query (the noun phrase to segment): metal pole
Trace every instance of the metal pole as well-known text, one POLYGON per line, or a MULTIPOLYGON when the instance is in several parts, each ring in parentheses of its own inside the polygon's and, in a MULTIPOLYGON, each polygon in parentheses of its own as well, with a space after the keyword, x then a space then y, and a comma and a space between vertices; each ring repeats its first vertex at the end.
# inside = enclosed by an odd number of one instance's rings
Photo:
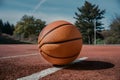
POLYGON ((96 45, 96 18, 94 21, 94 45, 96 45))

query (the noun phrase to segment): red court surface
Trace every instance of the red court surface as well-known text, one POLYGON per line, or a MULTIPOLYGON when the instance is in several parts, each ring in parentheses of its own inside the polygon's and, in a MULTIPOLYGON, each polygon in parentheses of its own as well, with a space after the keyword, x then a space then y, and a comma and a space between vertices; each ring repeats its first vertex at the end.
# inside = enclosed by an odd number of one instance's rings
MULTIPOLYGON (((88 57, 88 59, 84 61, 73 64, 68 67, 51 74, 44 77, 38 80, 120 80, 120 46, 118 45, 95 45, 97 46, 91 45, 83 45, 82 50, 78 58, 83 57, 88 57)), ((15 80, 19 78, 27 76, 51 67, 53 67, 52 64, 51 64, 44 60, 40 54, 39 54, 37 45, 0 45, 0 80, 15 80)))

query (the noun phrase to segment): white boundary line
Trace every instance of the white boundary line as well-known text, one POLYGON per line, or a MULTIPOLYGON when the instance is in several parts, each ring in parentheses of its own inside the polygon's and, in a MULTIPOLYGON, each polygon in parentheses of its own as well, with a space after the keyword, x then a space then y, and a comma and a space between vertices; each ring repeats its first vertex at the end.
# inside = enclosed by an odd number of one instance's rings
POLYGON ((33 53, 31 54, 19 55, 13 56, 1 57, 0 56, 0 60, 3 59, 15 58, 20 57, 26 57, 36 55, 38 55, 38 53, 33 53))
MULTIPOLYGON (((16 80, 38 80, 48 75, 58 71, 67 67, 69 67, 69 64, 68 66, 60 67, 54 67, 43 70, 39 72, 33 74, 25 77, 19 78, 16 80)), ((83 57, 81 58, 80 58, 71 63, 71 64, 75 64, 75 63, 83 61, 87 59, 89 57, 83 57)))

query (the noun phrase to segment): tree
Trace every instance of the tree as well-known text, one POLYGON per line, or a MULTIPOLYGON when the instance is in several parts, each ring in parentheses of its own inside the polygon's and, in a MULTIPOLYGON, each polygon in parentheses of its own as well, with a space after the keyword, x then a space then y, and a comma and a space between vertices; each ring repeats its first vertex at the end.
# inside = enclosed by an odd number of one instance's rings
POLYGON ((0 33, 5 33, 11 35, 13 35, 14 27, 13 23, 12 26, 8 21, 3 23, 2 19, 1 21, 0 19, 0 33))
POLYGON ((36 35, 38 36, 41 30, 46 26, 46 22, 41 20, 42 19, 36 19, 35 21, 35 25, 36 29, 35 34, 36 35))
POLYGON ((1 19, 0 20, 0 36, 2 32, 3 23, 1 19))
POLYGON ((32 16, 30 16, 24 15, 22 18, 16 25, 14 33, 16 35, 21 35, 19 36, 23 35, 24 38, 27 38, 31 36, 32 35, 38 36, 39 32, 41 31, 44 26, 45 28, 45 21, 43 21, 40 19, 36 19, 32 16))
POLYGON ((93 44, 94 40, 94 24, 95 22, 97 32, 99 35, 99 32, 104 28, 100 25, 103 25, 100 20, 105 17, 103 15, 105 12, 105 10, 100 10, 98 6, 99 5, 92 5, 90 2, 86 1, 85 0, 84 6, 83 6, 79 8, 77 8, 78 10, 78 12, 75 12, 76 17, 74 17, 76 20, 75 24, 79 29, 80 27, 80 30, 83 36, 83 42, 86 43, 93 44))
POLYGON ((5 23, 4 24, 2 32, 10 35, 13 35, 14 27, 13 23, 12 26, 8 21, 5 23))
POLYGON ((112 44, 120 44, 120 16, 116 16, 115 20, 114 18, 111 24, 110 25, 110 30, 108 32, 109 35, 107 36, 105 40, 107 42, 105 43, 112 44))

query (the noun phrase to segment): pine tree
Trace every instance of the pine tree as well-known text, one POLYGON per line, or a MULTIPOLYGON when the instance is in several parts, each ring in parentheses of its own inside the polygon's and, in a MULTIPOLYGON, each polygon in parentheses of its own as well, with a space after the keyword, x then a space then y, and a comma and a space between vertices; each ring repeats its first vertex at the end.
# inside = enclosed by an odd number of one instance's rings
POLYGON ((76 20, 75 24, 79 29, 80 27, 80 30, 83 36, 83 42, 89 44, 87 43, 92 44, 93 44, 94 40, 94 24, 95 22, 97 32, 100 31, 102 31, 100 30, 104 28, 100 26, 103 25, 100 20, 105 17, 103 16, 105 12, 105 10, 100 10, 98 5, 93 4, 89 3, 91 2, 85 1, 84 6, 83 6, 79 8, 77 8, 78 10, 78 12, 75 12, 76 17, 74 17, 76 20))
POLYGON ((0 36, 2 32, 3 22, 0 18, 0 36))

